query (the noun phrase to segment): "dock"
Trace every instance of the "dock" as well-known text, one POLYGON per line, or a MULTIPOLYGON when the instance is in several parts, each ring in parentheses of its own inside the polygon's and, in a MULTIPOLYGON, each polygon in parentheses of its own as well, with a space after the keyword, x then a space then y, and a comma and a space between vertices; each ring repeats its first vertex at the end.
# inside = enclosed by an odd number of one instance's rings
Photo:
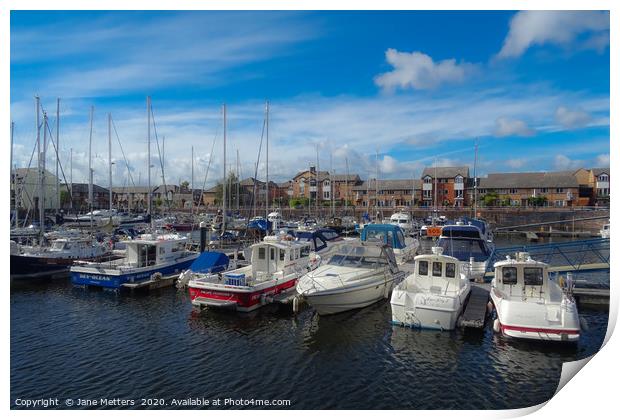
POLYGON ((485 285, 472 284, 472 286, 469 298, 463 313, 459 321, 459 327, 464 328, 476 328, 481 329, 484 327, 487 316, 489 297, 489 286, 485 284, 485 285))

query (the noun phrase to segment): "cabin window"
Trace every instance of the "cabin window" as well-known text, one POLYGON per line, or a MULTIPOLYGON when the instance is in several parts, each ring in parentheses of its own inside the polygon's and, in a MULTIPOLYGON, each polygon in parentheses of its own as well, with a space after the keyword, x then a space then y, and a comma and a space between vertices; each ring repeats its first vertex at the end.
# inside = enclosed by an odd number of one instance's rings
POLYGON ((310 252, 310 248, 308 247, 305 247, 301 248, 300 258, 307 257, 309 256, 310 252))
POLYGON ((266 254, 265 249, 264 247, 260 247, 258 251, 258 258, 262 260, 266 259, 266 254))
POLYGON ((317 237, 315 239, 315 250, 318 251, 322 250, 323 249, 327 246, 326 244, 321 238, 317 237))
POLYGON ((508 285, 513 285, 517 283, 517 268, 515 267, 503 267, 502 270, 502 280, 503 284, 508 285))
POLYGON ((275 250, 274 248, 270 248, 270 260, 275 260, 275 250))
POLYGON ((542 286, 543 282, 543 272, 542 268, 537 268, 529 267, 524 269, 524 284, 527 286, 542 286))
POLYGON ((433 262, 432 269, 432 275, 434 276, 441 277, 442 275, 442 263, 440 262, 433 262))
POLYGON ((405 239, 403 234, 400 230, 399 232, 398 230, 397 235, 398 240, 403 247, 405 244, 405 239))
POLYGON ((159 250, 159 255, 164 255, 165 253, 165 249, 162 247, 160 247, 159 250))
POLYGON ((285 259, 285 250, 281 249, 279 251, 279 257, 280 261, 284 261, 285 259))
POLYGON ((419 269, 418 270, 418 274, 421 275, 427 276, 428 274, 428 261, 419 261, 418 264, 419 269))
POLYGON ((455 276, 455 267, 456 267, 455 263, 446 263, 446 277, 454 278, 455 276))

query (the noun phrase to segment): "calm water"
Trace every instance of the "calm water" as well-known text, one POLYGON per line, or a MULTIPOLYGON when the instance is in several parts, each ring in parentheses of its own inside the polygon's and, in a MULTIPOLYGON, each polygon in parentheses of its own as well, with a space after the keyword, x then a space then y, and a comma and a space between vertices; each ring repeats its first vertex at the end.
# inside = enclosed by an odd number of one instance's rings
MULTIPOLYGON (((607 312, 583 309, 579 312, 588 324, 578 345, 572 348, 507 341, 494 335, 489 325, 482 333, 470 334, 410 330, 390 325, 390 304, 385 301, 362 310, 321 318, 308 306, 297 316, 277 308, 264 308, 249 315, 208 311, 199 314, 193 311, 187 293, 172 288, 134 296, 92 290, 74 289, 67 279, 49 282, 11 285, 11 403, 14 408, 15 398, 132 398, 203 398, 288 399, 293 409, 450 409, 517 408, 541 403, 552 396, 559 380, 562 362, 588 357, 599 349, 606 331, 607 312)), ((608 281, 609 274, 599 274, 599 280, 608 281)))

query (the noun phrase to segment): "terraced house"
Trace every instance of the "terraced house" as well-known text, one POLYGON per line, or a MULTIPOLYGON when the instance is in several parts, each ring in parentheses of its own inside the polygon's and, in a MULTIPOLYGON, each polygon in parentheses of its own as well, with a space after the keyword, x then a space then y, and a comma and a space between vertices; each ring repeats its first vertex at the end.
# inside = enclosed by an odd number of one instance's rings
POLYGON ((421 206, 429 207, 435 205, 435 201, 438 206, 446 206, 461 207, 469 205, 469 199, 466 191, 471 185, 472 181, 469 176, 469 168, 464 165, 459 167, 426 167, 422 173, 421 206))

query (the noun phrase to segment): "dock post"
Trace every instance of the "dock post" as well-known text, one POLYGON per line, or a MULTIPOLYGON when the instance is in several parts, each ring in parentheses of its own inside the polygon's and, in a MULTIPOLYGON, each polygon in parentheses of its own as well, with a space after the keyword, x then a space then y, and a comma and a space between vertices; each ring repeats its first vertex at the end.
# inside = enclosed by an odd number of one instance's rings
POLYGON ((201 253, 205 251, 206 246, 206 242, 207 232, 206 224, 203 220, 203 222, 200 222, 200 251, 201 253))

